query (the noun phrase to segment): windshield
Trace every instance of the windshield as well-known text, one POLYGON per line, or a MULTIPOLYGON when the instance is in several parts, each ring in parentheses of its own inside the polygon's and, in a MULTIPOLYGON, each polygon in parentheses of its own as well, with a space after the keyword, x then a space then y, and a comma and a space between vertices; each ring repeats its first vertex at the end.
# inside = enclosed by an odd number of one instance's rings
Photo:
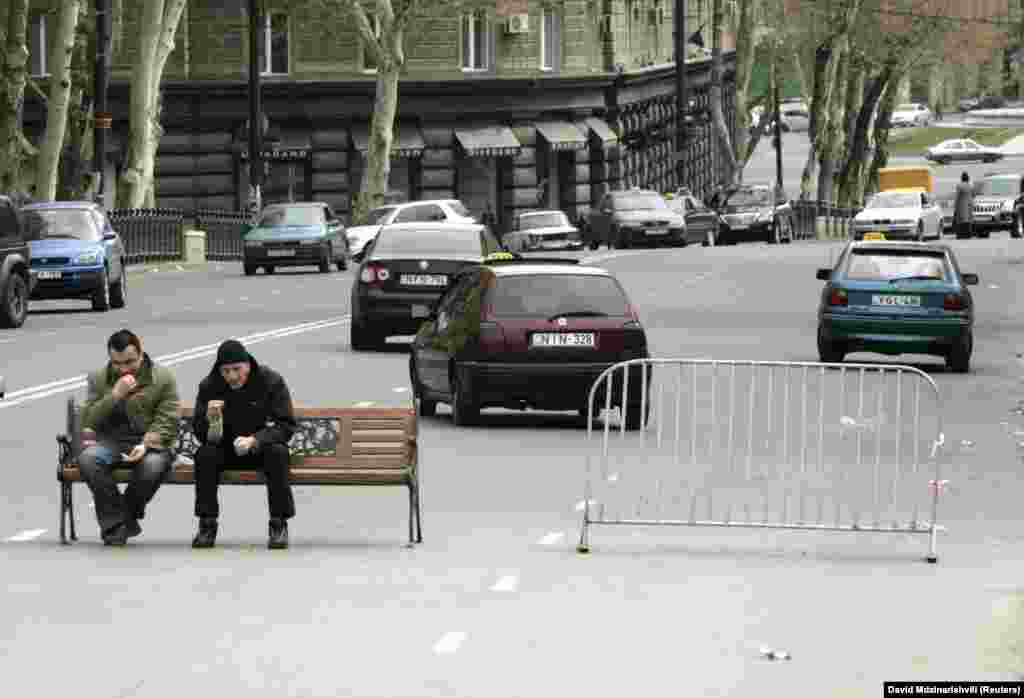
POLYGON ((381 207, 370 210, 367 214, 366 225, 379 225, 383 223, 384 219, 397 209, 395 207, 381 207))
POLYGON ((952 274, 945 256, 940 252, 926 253, 915 251, 885 250, 855 250, 847 266, 846 277, 851 280, 884 281, 909 277, 924 277, 947 282, 951 280, 952 274))
POLYGON ((534 214, 521 216, 520 221, 520 229, 525 230, 549 227, 560 227, 567 226, 568 222, 564 214, 560 212, 552 212, 554 213, 534 214))
POLYGON ((980 195, 997 196, 1004 196, 1015 197, 1021 193, 1021 184, 1019 180, 1006 178, 994 178, 990 179, 983 179, 977 184, 976 193, 980 195))
POLYGON ((547 318, 570 313, 586 315, 622 317, 631 315, 627 297, 615 279, 607 276, 558 274, 529 274, 531 275, 498 277, 496 284, 489 294, 489 300, 497 317, 520 317, 547 318))
POLYGON ((88 241, 96 241, 100 238, 95 219, 89 211, 84 209, 33 209, 25 212, 26 229, 32 239, 76 239, 88 241))
POLYGON ((634 195, 617 197, 614 200, 614 209, 620 211, 633 211, 659 209, 667 209, 668 207, 666 203, 662 197, 656 194, 638 194, 634 195))
POLYGON ((484 257, 480 233, 476 230, 455 228, 447 230, 385 227, 378 236, 374 249, 372 254, 403 255, 419 258, 440 258, 468 256, 484 257))
POLYGON ((291 207, 282 207, 269 209, 262 214, 258 225, 262 227, 285 226, 297 226, 318 225, 324 223, 324 215, 322 207, 310 206, 295 206, 291 207))
POLYGON ((921 202, 920 194, 913 192, 884 192, 876 195, 869 201, 866 207, 868 209, 903 208, 910 208, 919 207, 921 202))
POLYGON ((726 201, 727 205, 736 206, 768 206, 772 205, 772 195, 770 191, 766 189, 746 189, 737 191, 730 195, 726 201))

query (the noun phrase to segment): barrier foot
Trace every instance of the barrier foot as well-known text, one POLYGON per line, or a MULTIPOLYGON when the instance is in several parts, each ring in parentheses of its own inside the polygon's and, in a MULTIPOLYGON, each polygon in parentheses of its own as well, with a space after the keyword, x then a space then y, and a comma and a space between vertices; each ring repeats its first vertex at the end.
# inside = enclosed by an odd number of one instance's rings
POLYGON ((938 562, 938 556, 933 554, 928 554, 925 559, 927 563, 934 564, 938 562))
POLYGON ((589 545, 584 544, 580 544, 576 546, 576 551, 581 554, 586 554, 590 552, 590 548, 589 545))

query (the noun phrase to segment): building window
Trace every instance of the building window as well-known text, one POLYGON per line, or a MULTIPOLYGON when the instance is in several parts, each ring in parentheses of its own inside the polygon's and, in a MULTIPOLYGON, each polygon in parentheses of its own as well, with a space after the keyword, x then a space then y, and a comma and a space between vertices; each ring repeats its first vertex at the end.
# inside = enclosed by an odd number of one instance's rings
POLYGON ((259 47, 261 55, 260 59, 261 71, 262 75, 284 75, 288 73, 288 66, 289 62, 288 19, 287 15, 282 13, 267 13, 264 18, 263 41, 261 41, 259 47))
POLYGON ((540 47, 541 55, 540 66, 542 70, 549 71, 554 70, 558 67, 559 29, 558 16, 553 8, 545 7, 542 12, 540 27, 540 47))
POLYGON ((29 67, 30 75, 34 77, 41 77, 49 75, 47 68, 47 60, 46 19, 46 15, 38 15, 32 18, 28 28, 29 67))
POLYGON ((463 70, 470 71, 484 71, 490 68, 489 54, 489 27, 486 12, 479 10, 463 15, 462 24, 462 60, 463 70))
MULTIPOLYGON (((367 72, 376 72, 378 68, 378 64, 374 56, 363 41, 362 47, 363 63, 363 70, 367 72)), ((375 37, 379 39, 381 35, 381 25, 378 15, 369 15, 368 18, 375 37)))

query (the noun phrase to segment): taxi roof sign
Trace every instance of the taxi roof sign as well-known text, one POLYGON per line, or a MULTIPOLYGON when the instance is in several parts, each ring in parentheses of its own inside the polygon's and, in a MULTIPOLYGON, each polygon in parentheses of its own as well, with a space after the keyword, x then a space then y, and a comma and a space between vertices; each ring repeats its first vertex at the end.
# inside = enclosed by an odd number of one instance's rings
POLYGON ((885 235, 880 232, 868 232, 863 235, 863 240, 868 241, 885 241, 886 239, 885 235))

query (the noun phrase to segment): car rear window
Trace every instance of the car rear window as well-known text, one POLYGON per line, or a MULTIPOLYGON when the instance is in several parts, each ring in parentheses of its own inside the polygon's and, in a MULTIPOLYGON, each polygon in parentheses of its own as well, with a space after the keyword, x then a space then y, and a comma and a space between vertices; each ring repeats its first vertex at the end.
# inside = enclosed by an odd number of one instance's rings
POLYGON ((562 313, 581 312, 592 312, 616 317, 630 315, 628 298, 616 280, 608 276, 553 274, 529 274, 531 275, 498 277, 488 299, 496 317, 539 317, 548 318, 562 313))
POLYGON ((393 228, 385 227, 380 231, 373 253, 398 254, 407 254, 418 257, 436 257, 472 255, 483 257, 483 250, 480 232, 474 229, 449 228, 445 229, 423 229, 412 227, 393 228))
POLYGON ((451 209, 459 216, 470 217, 472 215, 468 209, 463 205, 461 201, 451 201, 447 203, 451 209))
POLYGON ((286 206, 274 208, 268 208, 261 217, 259 225, 263 227, 274 226, 301 226, 322 224, 324 220, 324 212, 321 207, 313 206, 286 206))
POLYGON ((378 207, 380 208, 371 209, 367 214, 366 225, 376 225, 381 224, 386 217, 396 209, 396 207, 378 207))
POLYGON ((949 282, 952 278, 952 271, 945 255, 940 252, 901 251, 897 250, 887 251, 854 250, 847 264, 845 275, 849 280, 878 281, 890 281, 896 279, 927 278, 949 282))
POLYGON ((632 194, 613 198, 615 210, 624 211, 663 210, 669 208, 666 202, 659 194, 653 193, 651 194, 632 194))

